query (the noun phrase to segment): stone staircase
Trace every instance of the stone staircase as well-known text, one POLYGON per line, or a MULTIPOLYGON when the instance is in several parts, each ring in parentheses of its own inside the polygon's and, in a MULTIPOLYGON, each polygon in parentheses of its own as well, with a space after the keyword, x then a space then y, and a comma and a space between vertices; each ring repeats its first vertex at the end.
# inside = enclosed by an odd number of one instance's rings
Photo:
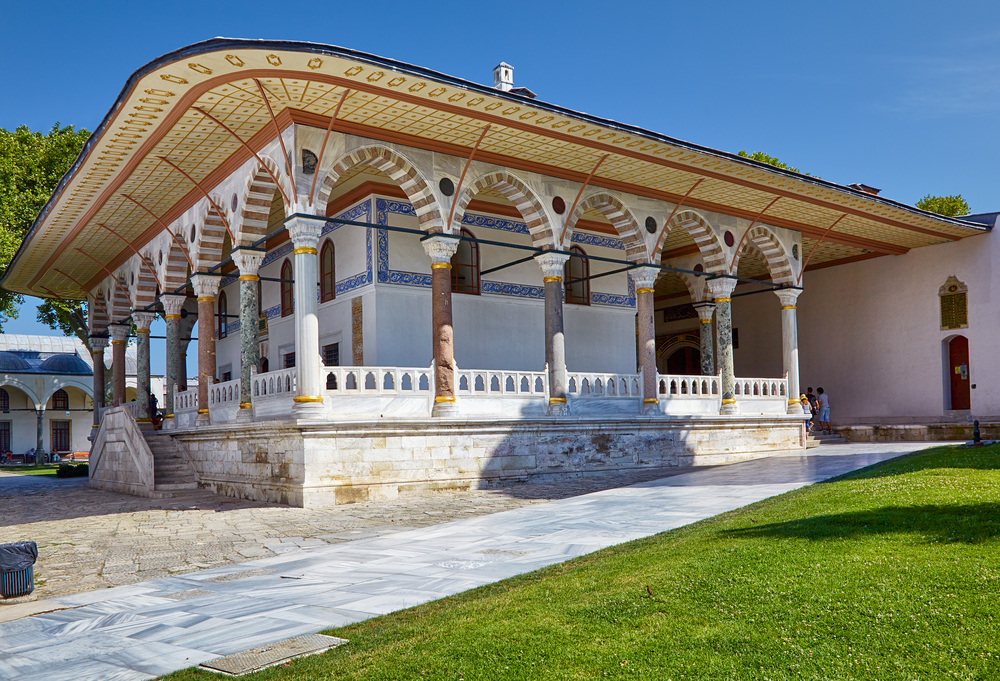
POLYGON ((806 436, 806 449, 817 447, 821 445, 846 444, 848 441, 835 432, 832 434, 827 434, 817 431, 806 436))
POLYGON ((170 435, 154 431, 150 432, 144 430, 143 435, 153 455, 154 473, 154 498, 167 498, 185 495, 198 488, 194 473, 191 467, 185 459, 170 435))

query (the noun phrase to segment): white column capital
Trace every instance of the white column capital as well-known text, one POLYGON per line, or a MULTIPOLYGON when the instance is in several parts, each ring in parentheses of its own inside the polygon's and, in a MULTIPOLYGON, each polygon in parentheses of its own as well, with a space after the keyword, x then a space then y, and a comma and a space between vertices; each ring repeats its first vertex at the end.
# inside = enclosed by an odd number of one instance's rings
POLYGON ((315 249, 321 236, 324 223, 321 219, 307 219, 300 217, 296 217, 286 223, 286 229, 296 249, 301 248, 310 248, 315 249))
POLYGON ((131 331, 130 325, 117 323, 113 323, 107 326, 113 342, 127 342, 131 331))
POLYGON ((137 330, 148 332, 151 324, 158 316, 152 312, 133 312, 132 317, 137 330))
POLYGON ((782 307, 791 309, 796 306, 796 300, 803 290, 798 288, 786 288, 782 289, 776 289, 774 292, 781 302, 782 307))
POLYGON ((109 343, 108 337, 92 336, 89 339, 89 344, 90 348, 93 353, 101 352, 102 354, 107 347, 109 343))
POLYGON ((729 299, 736 286, 737 280, 732 278, 724 277, 708 280, 706 283, 714 299, 717 301, 721 298, 729 299))
POLYGON ((186 297, 185 295, 164 294, 159 297, 164 309, 164 314, 167 316, 180 316, 186 297))
POLYGON ((424 239, 421 242, 426 253, 433 263, 449 263, 457 250, 460 240, 455 237, 440 235, 434 235, 424 239))
POLYGON ((247 248, 237 248, 230 253, 239 270, 241 276, 256 276, 266 253, 262 250, 247 248))
POLYGON ((569 260, 570 255, 565 253, 545 252, 534 257, 534 259, 539 265, 545 278, 556 277, 561 281, 563 276, 565 263, 569 260))
POLYGON ((646 265, 629 271, 633 279, 637 289, 652 289, 655 282, 661 271, 659 267, 646 265))
POLYGON ((212 275, 202 274, 198 273, 191 276, 191 283, 196 295, 199 299, 206 298, 215 298, 218 292, 220 283, 220 277, 212 275))
POLYGON ((712 302, 702 301, 704 302, 696 302, 692 304, 699 318, 702 322, 711 322, 715 309, 715 304, 712 302))

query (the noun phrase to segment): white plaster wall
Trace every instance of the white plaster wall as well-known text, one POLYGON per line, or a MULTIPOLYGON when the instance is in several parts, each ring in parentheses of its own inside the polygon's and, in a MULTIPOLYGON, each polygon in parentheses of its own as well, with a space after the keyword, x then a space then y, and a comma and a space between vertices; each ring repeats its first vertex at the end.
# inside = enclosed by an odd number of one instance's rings
POLYGON ((833 422, 839 418, 918 417, 940 417, 944 410, 945 355, 942 351, 942 341, 958 333, 968 337, 970 349, 970 381, 978 387, 971 391, 973 415, 1000 415, 1000 368, 995 359, 1000 351, 996 306, 991 290, 999 285, 1000 235, 990 233, 955 242, 912 250, 902 256, 887 256, 804 274, 804 291, 798 301, 801 385, 823 386, 830 395, 833 422), (951 274, 968 285, 969 329, 941 331, 938 289, 951 274))
POLYGON ((779 378, 784 375, 781 332, 780 301, 774 293, 764 292, 748 296, 733 297, 731 306, 733 328, 739 332, 739 347, 734 350, 734 370, 737 377, 750 378, 779 378))

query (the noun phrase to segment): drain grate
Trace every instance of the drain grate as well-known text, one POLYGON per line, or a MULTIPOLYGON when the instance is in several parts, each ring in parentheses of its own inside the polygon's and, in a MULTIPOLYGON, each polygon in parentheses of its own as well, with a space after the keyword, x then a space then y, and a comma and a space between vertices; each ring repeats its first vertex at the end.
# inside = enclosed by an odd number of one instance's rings
POLYGON ((322 653, 330 649, 348 643, 346 639, 317 634, 306 634, 212 660, 203 663, 199 665, 209 670, 233 676, 240 676, 276 665, 295 658, 322 653))

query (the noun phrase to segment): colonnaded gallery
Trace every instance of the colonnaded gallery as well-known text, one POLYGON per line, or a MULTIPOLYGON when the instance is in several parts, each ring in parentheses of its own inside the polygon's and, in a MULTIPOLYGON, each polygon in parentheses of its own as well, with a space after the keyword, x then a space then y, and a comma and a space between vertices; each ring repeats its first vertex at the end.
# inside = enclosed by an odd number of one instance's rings
MULTIPOLYGON (((158 495, 198 486, 235 496, 308 506, 392 497, 407 489, 491 485, 510 480, 728 461, 807 445, 799 397, 807 381, 829 392, 836 424, 929 424, 1000 412, 998 368, 983 361, 1000 343, 992 302, 995 215, 948 219, 883 197, 866 184, 838 185, 551 104, 513 81, 513 67, 501 62, 487 86, 351 49, 296 42, 212 39, 166 55, 136 70, 36 221, 1 282, 12 292, 87 301, 95 361, 112 345, 115 406, 96 405, 90 483, 135 494, 158 495), (152 432, 144 395, 149 389, 149 326, 158 314, 166 319, 166 428, 152 432), (138 348, 138 400, 125 404, 122 356, 134 326, 138 348), (188 388, 181 355, 197 319, 197 389, 188 388)), ((103 372, 94 373, 94 396, 104 395, 103 372)))

